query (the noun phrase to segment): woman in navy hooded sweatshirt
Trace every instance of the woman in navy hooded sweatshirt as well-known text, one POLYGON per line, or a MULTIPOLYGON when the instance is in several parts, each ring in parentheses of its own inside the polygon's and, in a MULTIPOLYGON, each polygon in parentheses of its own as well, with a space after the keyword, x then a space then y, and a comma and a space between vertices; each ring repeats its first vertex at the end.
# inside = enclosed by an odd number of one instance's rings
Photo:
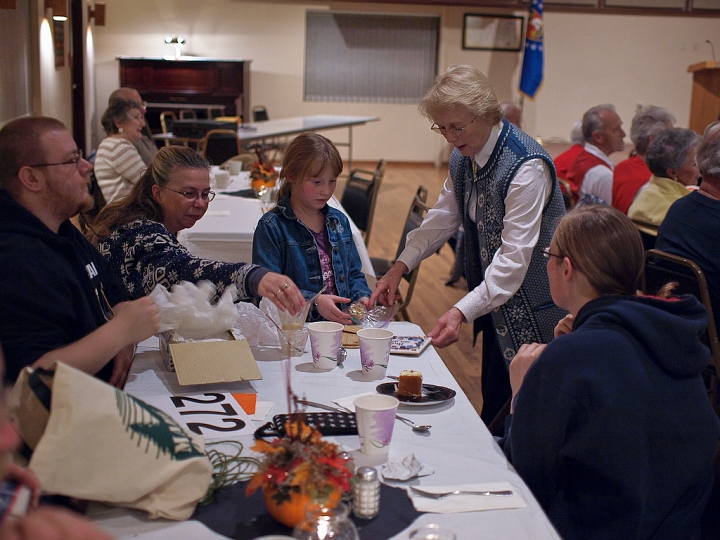
POLYGON ((635 295, 636 285, 643 266, 643 249, 640 236, 628 217, 608 206, 586 206, 569 213, 559 224, 550 246, 545 250, 551 294, 556 305, 571 312, 555 329, 556 338, 549 344, 523 345, 510 366, 514 409, 506 424, 505 452, 537 498, 564 539, 691 539, 700 537, 700 520, 712 486, 711 460, 720 435, 720 423, 711 406, 700 374, 709 362, 709 351, 699 340, 707 325, 707 310, 692 296, 665 299, 635 295))

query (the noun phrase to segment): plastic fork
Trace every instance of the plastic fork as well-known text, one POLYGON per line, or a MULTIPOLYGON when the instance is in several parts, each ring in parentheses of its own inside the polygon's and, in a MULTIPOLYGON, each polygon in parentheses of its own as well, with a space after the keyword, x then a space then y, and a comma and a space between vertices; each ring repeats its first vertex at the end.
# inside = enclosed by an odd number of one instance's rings
POLYGON ((510 490, 492 491, 475 491, 457 490, 446 492, 437 493, 425 491, 410 485, 410 489, 414 492, 422 496, 434 499, 441 500, 448 496, 463 494, 475 495, 492 496, 512 496, 514 492, 510 490))

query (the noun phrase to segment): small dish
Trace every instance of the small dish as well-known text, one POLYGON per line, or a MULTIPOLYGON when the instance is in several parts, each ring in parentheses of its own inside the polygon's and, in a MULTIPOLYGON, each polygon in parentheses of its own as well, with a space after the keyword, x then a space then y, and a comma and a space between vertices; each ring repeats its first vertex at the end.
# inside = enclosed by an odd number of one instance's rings
POLYGON ((391 354, 400 355, 420 355, 428 346, 432 342, 432 338, 425 336, 393 336, 391 343, 391 354))
POLYGON ((400 401, 402 405, 417 406, 426 406, 441 403, 450 400, 456 395, 456 391, 446 387, 428 384, 423 384, 423 395, 420 397, 415 397, 401 396, 397 394, 397 382, 380 383, 375 389, 378 393, 395 397, 400 401))

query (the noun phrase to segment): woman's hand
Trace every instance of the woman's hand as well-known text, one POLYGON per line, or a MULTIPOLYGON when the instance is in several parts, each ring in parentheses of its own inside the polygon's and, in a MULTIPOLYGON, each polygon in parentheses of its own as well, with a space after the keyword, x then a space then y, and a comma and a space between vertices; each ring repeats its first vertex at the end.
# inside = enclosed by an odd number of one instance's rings
POLYGON ((334 295, 326 294, 322 294, 316 299, 316 303, 319 314, 326 320, 340 323, 344 325, 348 325, 352 324, 352 320, 349 314, 344 312, 337 307, 336 303, 347 303, 351 302, 351 299, 334 295))
POLYGON ((447 346, 457 341, 460 336, 460 329, 463 322, 465 322, 465 318, 461 311, 457 308, 453 307, 447 312, 439 318, 437 324, 427 335, 433 339, 433 346, 441 348, 447 346))
POLYGON ((573 329, 574 317, 571 313, 562 318, 558 323, 554 329, 554 337, 556 338, 562 335, 571 333, 573 329))
POLYGON ((258 295, 269 298, 281 311, 287 311, 292 315, 296 315, 305 304, 305 299, 300 291, 291 279, 286 276, 272 272, 267 272, 260 281, 258 287, 258 295))
POLYGON ((532 366, 545 348, 546 344, 531 343, 533 344, 523 344, 511 362, 509 368, 510 381, 512 390, 511 409, 511 415, 514 411, 514 406, 515 398, 521 387, 528 369, 532 366))
POLYGON ((407 266, 403 263, 399 261, 377 282, 376 287, 369 300, 369 305, 374 305, 378 301, 383 305, 388 307, 395 303, 401 296, 397 293, 397 289, 403 274, 408 272, 407 266))

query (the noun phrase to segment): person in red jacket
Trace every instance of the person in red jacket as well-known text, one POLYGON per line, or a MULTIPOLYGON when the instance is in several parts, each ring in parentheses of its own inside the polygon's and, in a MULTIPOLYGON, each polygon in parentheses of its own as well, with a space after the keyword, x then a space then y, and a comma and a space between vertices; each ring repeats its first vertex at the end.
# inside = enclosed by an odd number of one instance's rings
POLYGON ((662 131, 673 128, 675 118, 670 112, 663 108, 651 105, 640 110, 633 118, 630 131, 630 137, 635 147, 629 158, 619 163, 615 168, 613 175, 612 198, 612 205, 623 213, 627 214, 628 210, 640 188, 650 180, 651 172, 645 161, 647 150, 655 136, 662 131))
POLYGON ((585 146, 575 159, 566 179, 570 184, 575 198, 579 204, 597 203, 606 204, 611 204, 612 196, 612 176, 614 165, 608 156, 615 152, 624 150, 624 141, 625 133, 622 128, 622 122, 613 105, 605 104, 593 107, 584 114, 582 122, 582 131, 585 142, 585 146))
POLYGON ((566 179, 573 162, 583 148, 585 142, 582 135, 582 124, 579 120, 574 126, 570 135, 573 145, 569 148, 554 158, 553 160, 558 178, 566 179))

